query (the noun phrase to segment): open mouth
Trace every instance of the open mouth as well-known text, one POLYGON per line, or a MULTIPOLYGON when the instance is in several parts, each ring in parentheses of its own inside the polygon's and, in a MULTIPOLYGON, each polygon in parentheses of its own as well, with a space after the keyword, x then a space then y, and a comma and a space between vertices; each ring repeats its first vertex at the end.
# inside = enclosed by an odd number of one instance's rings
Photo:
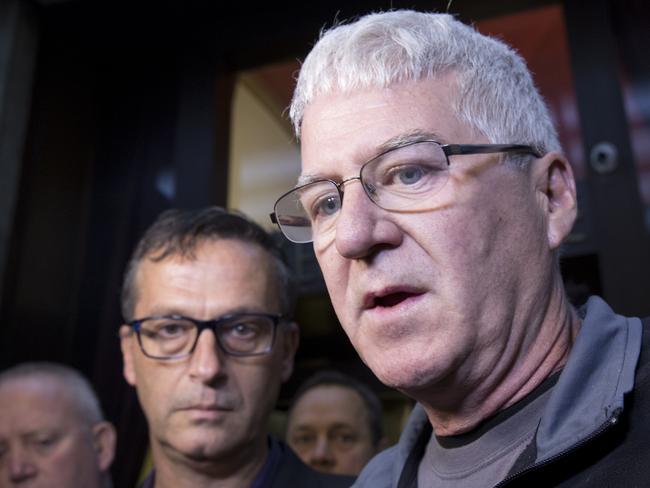
POLYGON ((418 295, 417 293, 413 293, 401 291, 399 292, 389 293, 385 295, 373 297, 372 301, 368 308, 387 308, 394 307, 402 303, 410 298, 414 297, 418 295))

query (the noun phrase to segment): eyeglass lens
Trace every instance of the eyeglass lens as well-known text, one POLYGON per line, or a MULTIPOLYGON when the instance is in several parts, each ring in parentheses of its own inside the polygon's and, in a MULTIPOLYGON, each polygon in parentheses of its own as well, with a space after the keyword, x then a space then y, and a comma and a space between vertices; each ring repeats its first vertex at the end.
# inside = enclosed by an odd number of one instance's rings
MULTIPOLYGON (((441 146, 434 141, 422 141, 393 149, 384 153, 369 161, 361 168, 360 177, 365 193, 375 204, 387 210, 424 210, 430 205, 428 199, 442 188, 448 179, 448 160, 441 146)), ((309 242, 316 236, 325 234, 332 230, 342 204, 338 183, 328 180, 320 180, 297 188, 286 194, 276 202, 275 210, 276 218, 284 235, 293 242, 309 242)))
MULTIPOLYGON (((179 357, 190 354, 198 339, 199 329, 196 323, 189 319, 174 317, 156 318, 143 320, 140 325, 139 334, 140 343, 143 350, 148 356, 159 358, 179 357)), ((241 315, 217 322, 216 331, 217 340, 225 352, 236 355, 252 355, 259 354, 269 351, 273 343, 275 325, 272 318, 261 315, 241 315)))

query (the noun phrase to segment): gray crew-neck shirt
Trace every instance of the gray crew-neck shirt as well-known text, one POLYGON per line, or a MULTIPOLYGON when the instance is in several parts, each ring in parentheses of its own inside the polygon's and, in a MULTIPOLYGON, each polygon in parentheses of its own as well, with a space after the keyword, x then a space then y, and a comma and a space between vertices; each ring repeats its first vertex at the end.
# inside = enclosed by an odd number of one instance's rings
POLYGON ((495 485, 506 477, 518 457, 533 439, 545 405, 558 376, 557 374, 548 379, 531 394, 532 400, 523 399, 524 405, 516 404, 500 413, 474 431, 464 435, 448 437, 437 437, 432 434, 418 468, 418 488, 483 488, 495 485))

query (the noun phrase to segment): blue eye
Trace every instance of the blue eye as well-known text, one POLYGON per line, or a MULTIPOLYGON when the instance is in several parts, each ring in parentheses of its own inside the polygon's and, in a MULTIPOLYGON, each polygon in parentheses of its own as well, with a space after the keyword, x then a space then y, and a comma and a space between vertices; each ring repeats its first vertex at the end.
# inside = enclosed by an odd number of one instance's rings
POLYGON ((339 193, 336 184, 328 180, 322 180, 306 185, 300 189, 299 201, 312 223, 316 221, 325 219, 336 214, 340 210, 341 204, 339 193))
POLYGON ((397 171, 397 176, 402 184, 411 185, 416 183, 423 177, 424 173, 423 169, 418 166, 405 166, 397 171))
POLYGON ((340 200, 338 195, 330 195, 318 202, 317 203, 317 214, 323 214, 329 216, 339 211, 341 204, 340 200))

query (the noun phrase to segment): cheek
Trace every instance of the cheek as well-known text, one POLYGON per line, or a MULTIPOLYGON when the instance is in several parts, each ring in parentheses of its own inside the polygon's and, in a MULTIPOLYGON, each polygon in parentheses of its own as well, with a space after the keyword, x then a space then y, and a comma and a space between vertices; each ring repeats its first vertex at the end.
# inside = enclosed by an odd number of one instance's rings
POLYGON ((74 486, 70 483, 75 479, 83 477, 83 473, 89 470, 93 465, 94 461, 91 457, 92 453, 88 443, 83 440, 77 440, 64 443, 55 451, 50 454, 43 457, 40 465, 41 473, 46 475, 46 478, 51 480, 53 486, 74 486))
POLYGON ((252 365, 247 365, 243 368, 232 368, 230 374, 230 381, 234 388, 238 390, 246 406, 246 410, 250 412, 258 412, 257 416, 262 418, 259 412, 266 412, 272 409, 276 401, 279 392, 281 373, 281 358, 275 356, 273 360, 252 365))
POLYGON ((344 259, 336 252, 336 248, 333 243, 325 247, 320 247, 316 244, 314 244, 314 253, 318 263, 323 273, 327 278, 332 279, 338 274, 337 271, 342 265, 336 259, 340 260, 344 259))
POLYGON ((143 363, 136 364, 137 378, 137 394, 142 408, 149 422, 155 423, 163 419, 168 413, 169 407, 175 397, 182 398, 182 393, 178 387, 175 379, 179 372, 166 368, 162 373, 153 368, 148 368, 143 363))
MULTIPOLYGON (((425 242, 421 244, 435 262, 434 268, 440 269, 442 278, 460 277, 473 280, 480 279, 494 257, 504 252, 505 237, 507 233, 507 221, 505 217, 492 209, 479 212, 471 208, 464 208, 459 212, 444 214, 423 236, 425 242)), ((413 229, 414 235, 418 235, 418 229, 413 229)))
POLYGON ((358 472, 364 467, 372 456, 372 453, 365 446, 357 445, 352 449, 345 452, 339 452, 336 454, 337 462, 341 468, 345 469, 350 473, 358 472))
POLYGON ((317 254, 317 260, 325 281, 328 292, 333 304, 337 308, 337 312, 341 309, 337 306, 343 304, 347 290, 350 261, 344 258, 330 248, 330 250, 321 254, 317 254))

